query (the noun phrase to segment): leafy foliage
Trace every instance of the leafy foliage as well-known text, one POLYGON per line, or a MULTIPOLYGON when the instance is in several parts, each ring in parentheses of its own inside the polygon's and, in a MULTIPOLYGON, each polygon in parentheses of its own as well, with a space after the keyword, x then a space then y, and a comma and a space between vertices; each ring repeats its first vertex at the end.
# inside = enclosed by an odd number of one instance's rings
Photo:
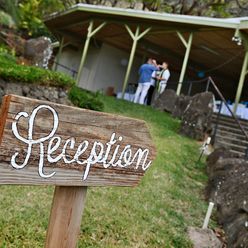
MULTIPOLYGON (((24 36, 36 37, 44 35, 45 36, 50 36, 49 32, 43 22, 44 16, 56 11, 63 9, 63 5, 61 0, 14 0, 16 1, 10 0, 0 0, 0 10, 7 15, 11 16, 16 24, 19 30, 23 32, 24 36)), ((1 14, 0 19, 1 21, 1 14)))
POLYGON ((0 77, 8 81, 12 80, 16 80, 21 82, 28 83, 43 85, 52 86, 66 87, 70 87, 75 84, 75 81, 70 77, 62 73, 47 70, 33 66, 20 65, 16 63, 16 61, 15 57, 9 54, 5 53, 0 53, 0 65, 1 63, 0 72, 0 77))
MULTIPOLYGON (((9 53, 10 56, 8 57, 12 58, 10 57, 15 55, 15 51, 13 50, 8 46, 4 44, 0 44, 0 54, 3 54, 3 56, 7 56, 7 58, 9 53)), ((14 60, 15 62, 16 61, 15 57, 13 61, 13 59, 12 57, 13 62, 14 60)))
POLYGON ((48 13, 54 12, 60 10, 62 6, 61 1, 57 0, 25 0, 20 2, 18 6, 20 19, 19 26, 19 28, 25 30, 28 34, 30 36, 36 37, 44 35, 48 36, 50 34, 49 33, 46 27, 43 22, 43 20, 44 16, 50 14, 48 13))
POLYGON ((103 111, 104 106, 102 102, 99 98, 99 93, 95 93, 88 91, 82 89, 76 86, 74 86, 70 89, 69 94, 69 98, 74 105, 79 107, 98 111, 103 111))
POLYGON ((0 11, 0 25, 6 26, 10 28, 14 28, 15 27, 15 23, 12 17, 10 17, 12 16, 8 14, 3 11, 0 11))

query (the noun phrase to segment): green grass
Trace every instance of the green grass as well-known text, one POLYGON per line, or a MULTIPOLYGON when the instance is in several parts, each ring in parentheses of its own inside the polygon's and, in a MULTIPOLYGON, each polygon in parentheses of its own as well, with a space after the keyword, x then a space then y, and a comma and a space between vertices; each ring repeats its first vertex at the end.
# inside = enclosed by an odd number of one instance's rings
MULTIPOLYGON (((82 222, 78 247, 106 248, 161 247, 191 247, 191 244, 187 238, 186 233, 187 226, 201 226, 203 221, 207 206, 203 198, 203 191, 207 178, 204 171, 204 165, 195 163, 199 156, 198 144, 194 141, 178 135, 179 121, 171 118, 168 114, 159 112, 149 108, 108 97, 100 96, 105 106, 105 111, 146 120, 152 135, 157 151, 157 157, 152 166, 145 175, 140 185, 134 188, 107 187, 103 188, 89 188, 86 206, 82 222)), ((46 187, 0 186, 0 247, 31 247, 43 247, 52 198, 53 187, 46 187)))
POLYGON ((56 72, 49 70, 43 69, 35 66, 31 66, 21 65, 16 63, 16 58, 7 53, 3 52, 0 55, 0 78, 1 78, 7 81, 18 81, 22 83, 38 84, 39 85, 53 86, 69 88, 75 84, 75 81, 69 76, 62 73, 56 72))
POLYGON ((99 94, 87 91, 75 86, 75 80, 69 76, 62 73, 44 69, 38 67, 32 66, 21 65, 16 63, 16 58, 12 55, 10 53, 5 46, 0 46, 0 79, 3 79, 7 82, 17 82, 21 84, 24 83, 39 85, 59 87, 69 89, 68 97, 74 105, 81 108, 85 108, 94 110, 99 111, 103 111, 103 103, 99 99, 99 94))

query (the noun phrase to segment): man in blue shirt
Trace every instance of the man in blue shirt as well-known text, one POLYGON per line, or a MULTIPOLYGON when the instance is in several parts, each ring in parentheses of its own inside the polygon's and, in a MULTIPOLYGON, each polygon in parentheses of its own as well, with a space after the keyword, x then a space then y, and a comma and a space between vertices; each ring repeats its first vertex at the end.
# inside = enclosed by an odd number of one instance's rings
POLYGON ((151 80, 152 74, 154 71, 158 70, 158 66, 157 65, 156 60, 149 58, 147 62, 140 67, 139 72, 139 80, 138 87, 136 91, 134 99, 134 103, 144 104, 146 96, 151 84, 151 80))

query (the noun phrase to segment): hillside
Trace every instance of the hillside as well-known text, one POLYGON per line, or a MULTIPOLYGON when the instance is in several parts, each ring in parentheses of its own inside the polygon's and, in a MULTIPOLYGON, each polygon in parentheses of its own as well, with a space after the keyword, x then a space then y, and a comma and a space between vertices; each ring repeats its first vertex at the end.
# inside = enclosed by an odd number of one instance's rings
MULTIPOLYGON (((130 247, 179 247, 192 247, 186 236, 186 226, 201 226, 203 221, 207 206, 203 198, 203 191, 207 178, 204 170, 204 165, 195 163, 199 157, 198 144, 194 141, 177 134, 179 121, 173 119, 167 114, 156 111, 150 108, 107 97, 101 96, 105 106, 105 111, 146 120, 150 130, 157 149, 157 157, 153 165, 146 174, 139 186, 135 188, 89 188, 85 212, 83 217, 79 247, 130 247)), ((53 192, 53 187, 7 186, 0 186, 0 247, 43 247, 53 192)))

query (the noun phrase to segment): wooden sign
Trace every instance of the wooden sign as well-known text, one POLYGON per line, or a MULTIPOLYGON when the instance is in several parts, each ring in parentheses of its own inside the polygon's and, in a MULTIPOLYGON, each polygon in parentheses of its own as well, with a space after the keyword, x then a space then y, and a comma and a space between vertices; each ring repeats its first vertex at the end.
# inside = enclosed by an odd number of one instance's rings
POLYGON ((8 95, 3 98, 0 121, 0 184, 37 185, 56 185, 47 236, 46 247, 75 247, 85 200, 87 186, 136 186, 146 171, 151 165, 155 152, 149 132, 144 121, 98 112, 71 107, 48 102, 30 99, 13 95, 8 95))
POLYGON ((2 138, 0 149, 0 184, 27 184, 38 185, 45 184, 75 186, 133 186, 137 185, 146 170, 150 167, 154 154, 154 150, 149 133, 144 121, 98 112, 87 110, 51 103, 11 95, 4 97, 2 106, 1 123, 1 127, 0 131, 2 138))

